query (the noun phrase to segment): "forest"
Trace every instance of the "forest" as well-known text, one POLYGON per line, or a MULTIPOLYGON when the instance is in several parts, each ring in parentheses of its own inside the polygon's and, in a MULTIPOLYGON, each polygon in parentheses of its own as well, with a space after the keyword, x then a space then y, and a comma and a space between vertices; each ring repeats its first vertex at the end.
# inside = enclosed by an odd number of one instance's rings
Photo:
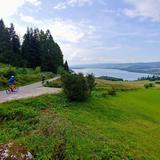
POLYGON ((10 24, 10 27, 6 27, 4 22, 1 18, 0 23, 0 63, 10 64, 11 65, 19 67, 23 67, 32 68, 41 67, 42 72, 43 71, 49 71, 55 73, 57 73, 58 68, 61 67, 68 68, 68 64, 66 60, 64 64, 63 55, 60 46, 55 42, 50 30, 44 31, 40 29, 36 28, 30 28, 28 27, 26 32, 24 35, 22 41, 16 31, 13 23, 10 24))

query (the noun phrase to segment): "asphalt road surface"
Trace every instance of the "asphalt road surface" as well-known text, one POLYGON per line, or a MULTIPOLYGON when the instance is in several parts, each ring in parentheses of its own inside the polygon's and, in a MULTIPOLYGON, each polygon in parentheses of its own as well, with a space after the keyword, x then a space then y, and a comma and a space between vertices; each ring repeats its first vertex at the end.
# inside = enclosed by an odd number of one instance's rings
MULTIPOLYGON (((0 103, 11 101, 15 100, 28 98, 35 97, 45 94, 48 94, 57 93, 61 91, 61 89, 57 88, 55 88, 43 87, 41 82, 36 82, 38 83, 33 83, 33 84, 21 87, 20 87, 18 91, 10 94, 6 94, 6 91, 0 91, 0 103)), ((51 80, 54 80, 60 77, 56 77, 51 80)))

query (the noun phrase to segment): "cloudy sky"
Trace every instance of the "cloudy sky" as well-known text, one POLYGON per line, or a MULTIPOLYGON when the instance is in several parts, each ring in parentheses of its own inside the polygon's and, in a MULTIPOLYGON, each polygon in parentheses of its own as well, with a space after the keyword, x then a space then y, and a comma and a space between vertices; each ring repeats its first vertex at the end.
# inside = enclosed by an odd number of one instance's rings
POLYGON ((12 22, 14 23, 19 35, 22 37, 26 30, 27 26, 40 28, 45 30, 49 28, 53 35, 54 39, 60 46, 63 52, 64 56, 69 62, 69 64, 96 63, 138 62, 155 61, 160 61, 160 0, 0 0, 0 19, 2 17, 7 26, 12 22))

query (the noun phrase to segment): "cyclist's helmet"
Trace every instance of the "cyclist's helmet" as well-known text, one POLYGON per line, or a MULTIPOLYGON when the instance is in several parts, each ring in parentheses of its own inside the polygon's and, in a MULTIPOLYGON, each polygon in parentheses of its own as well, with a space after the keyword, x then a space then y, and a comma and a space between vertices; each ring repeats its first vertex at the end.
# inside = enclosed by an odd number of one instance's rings
POLYGON ((14 78, 13 74, 11 77, 14 78))

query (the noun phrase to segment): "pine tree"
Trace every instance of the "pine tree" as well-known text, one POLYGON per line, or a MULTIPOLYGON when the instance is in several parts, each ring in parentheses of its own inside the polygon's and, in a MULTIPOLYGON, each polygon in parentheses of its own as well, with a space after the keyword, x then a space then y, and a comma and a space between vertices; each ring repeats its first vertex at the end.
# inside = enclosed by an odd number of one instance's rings
POLYGON ((41 46, 42 44, 41 48, 42 64, 42 70, 47 71, 51 71, 55 73, 57 72, 59 66, 63 66, 63 56, 61 51, 60 48, 57 43, 55 43, 51 34, 49 30, 47 30, 46 33, 45 33, 41 31, 41 46))
POLYGON ((29 62, 28 64, 29 57, 28 59, 28 54, 30 51, 30 30, 31 29, 27 28, 27 31, 23 38, 24 39, 22 45, 22 55, 25 61, 25 66, 28 67, 29 67, 29 62))
POLYGON ((33 30, 32 28, 29 29, 28 27, 27 32, 24 36, 24 40, 22 46, 22 54, 25 59, 27 62, 27 67, 34 68, 41 65, 41 62, 40 47, 39 30, 37 29, 33 30))
POLYGON ((17 66, 21 66, 23 65, 21 52, 20 51, 20 41, 19 37, 16 33, 14 27, 15 26, 11 23, 10 29, 9 27, 8 30, 10 38, 10 44, 12 48, 12 52, 10 65, 11 64, 17 66))
POLYGON ((66 62, 65 60, 64 66, 64 70, 68 72, 70 71, 68 64, 67 60, 66 62))
POLYGON ((11 59, 12 55, 12 50, 10 42, 10 38, 8 30, 8 28, 6 28, 4 23, 2 19, 0 21, 0 62, 4 63, 8 63, 10 64, 12 57, 11 59))
POLYGON ((63 55, 61 50, 58 44, 54 42, 54 40, 49 30, 46 31, 46 34, 43 30, 39 31, 38 29, 27 28, 27 32, 25 34, 23 38, 24 39, 21 46, 19 37, 16 33, 14 26, 11 22, 10 28, 6 28, 4 23, 3 20, 0 20, 0 62, 14 65, 15 66, 25 66, 30 68, 34 68, 38 66, 41 66, 43 71, 50 71, 56 73, 57 73, 58 67, 63 67, 63 55))
POLYGON ((41 53, 42 51, 41 57, 42 55, 42 70, 46 71, 50 71, 54 72, 54 65, 53 60, 54 62, 53 49, 53 39, 51 35, 49 30, 47 30, 47 31, 43 36, 43 41, 41 42, 42 44, 41 53))

